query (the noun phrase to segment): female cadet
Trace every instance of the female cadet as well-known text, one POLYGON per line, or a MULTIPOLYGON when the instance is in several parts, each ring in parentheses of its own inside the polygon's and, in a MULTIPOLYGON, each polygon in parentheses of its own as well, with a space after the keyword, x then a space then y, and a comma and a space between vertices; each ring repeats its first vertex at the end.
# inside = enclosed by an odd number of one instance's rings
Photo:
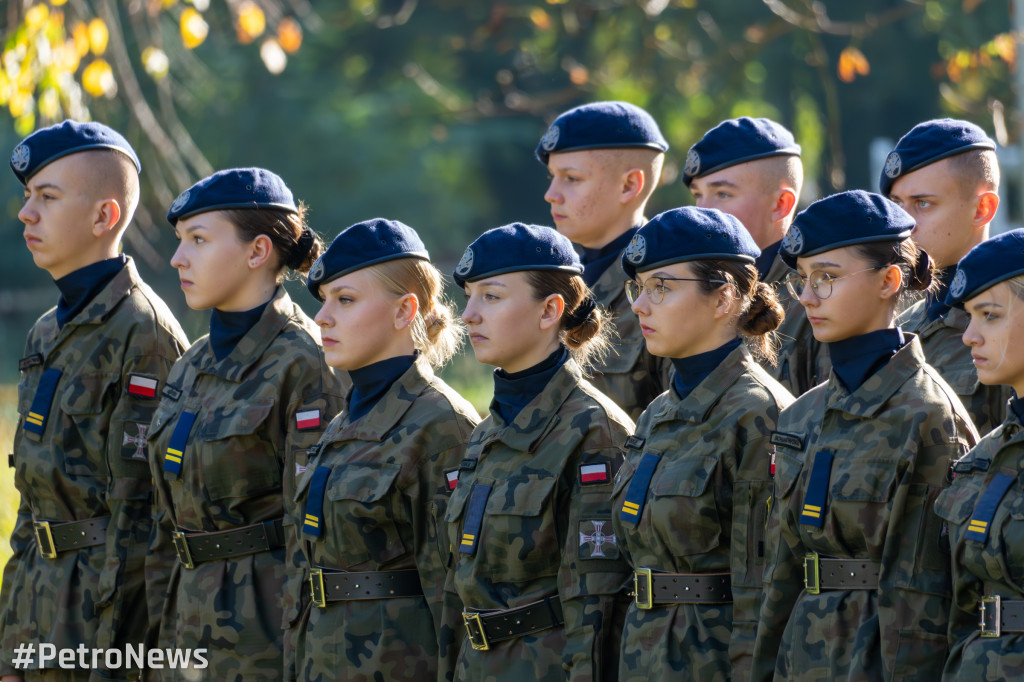
POLYGON ((268 170, 250 168, 220 171, 190 187, 176 199, 167 215, 181 243, 170 262, 178 271, 188 305, 194 309, 212 309, 209 335, 197 341, 172 369, 149 432, 151 467, 162 510, 161 526, 172 536, 177 562, 168 564, 160 540, 150 562, 150 596, 166 593, 160 636, 160 647, 206 650, 204 677, 221 680, 281 680, 283 662, 283 593, 299 600, 299 584, 286 584, 284 498, 293 495, 296 470, 305 467, 307 452, 319 440, 326 417, 340 409, 344 387, 321 357, 315 324, 293 303, 281 284, 284 268, 306 272, 322 248, 284 182, 268 170))
POLYGON ((302 615, 297 640, 297 669, 301 680, 425 680, 438 678, 439 647, 454 660, 454 634, 461 634, 461 619, 444 629, 441 606, 450 545, 440 523, 470 436, 479 418, 473 406, 432 373, 456 353, 463 333, 442 297, 442 279, 416 232, 400 222, 376 219, 351 226, 339 234, 311 272, 307 288, 323 304, 315 319, 320 328, 327 364, 349 371, 354 385, 342 412, 329 424, 299 485, 297 502, 305 509, 301 540, 311 571, 313 606, 302 615))
POLYGON ((782 244, 782 258, 798 271, 788 282, 805 308, 816 339, 827 344, 833 368, 827 381, 805 394, 784 411, 772 439, 776 454, 775 491, 769 536, 778 543, 769 556, 755 648, 753 679, 846 680, 936 679, 945 657, 951 584, 940 519, 933 514, 934 500, 948 482, 950 464, 978 440, 967 413, 953 391, 925 361, 918 338, 904 335, 893 323, 895 306, 904 290, 926 290, 932 281, 930 260, 909 238, 915 221, 904 211, 882 196, 853 190, 819 200, 798 215, 782 244))
POLYGON ((671 358, 676 370, 672 388, 654 401, 641 416, 614 485, 613 524, 619 547, 634 569, 635 601, 627 613, 619 660, 619 680, 668 680, 684 671, 691 680, 748 679, 764 568, 764 520, 771 485, 769 437, 781 412, 794 398, 757 363, 747 346, 751 344, 759 357, 774 355, 768 335, 782 320, 782 309, 772 288, 759 281, 754 263, 760 251, 738 219, 717 210, 688 207, 663 212, 641 228, 623 255, 622 265, 629 277, 626 289, 652 355, 671 358))
POLYGON ((620 449, 634 426, 626 414, 581 377, 590 353, 604 341, 603 318, 581 277, 582 266, 568 239, 550 228, 515 223, 486 232, 469 246, 455 271, 455 282, 466 290, 467 302, 463 316, 477 360, 495 367, 495 392, 489 415, 474 431, 446 517, 456 562, 449 573, 449 586, 461 598, 468 635, 459 654, 456 679, 491 680, 610 680, 615 674, 621 600, 616 597, 628 573, 619 556, 611 526, 611 481, 621 462, 620 449))
POLYGON ((962 341, 969 346, 982 384, 1011 386, 1015 392, 1003 422, 954 466, 954 482, 936 501, 936 511, 947 523, 953 559, 954 606, 951 616, 950 640, 954 643, 943 676, 950 680, 1011 680, 1024 678, 1024 538, 1024 489, 1020 480, 1024 465, 1024 373, 1024 234, 1024 230, 1018 228, 975 246, 960 262, 945 302, 965 308, 971 319, 962 341))

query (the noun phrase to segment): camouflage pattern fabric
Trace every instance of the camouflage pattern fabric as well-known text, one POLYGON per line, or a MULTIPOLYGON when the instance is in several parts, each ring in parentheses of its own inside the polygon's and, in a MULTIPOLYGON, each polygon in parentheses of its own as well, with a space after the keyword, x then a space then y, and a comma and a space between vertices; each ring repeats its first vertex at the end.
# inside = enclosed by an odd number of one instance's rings
POLYGON ((647 611, 631 603, 626 617, 619 661, 619 679, 647 682, 683 676, 703 682, 748 679, 765 568, 764 537, 767 503, 771 493, 769 437, 781 410, 794 401, 791 395, 755 362, 746 348, 741 346, 733 352, 682 401, 672 389, 655 400, 639 419, 635 438, 627 443, 626 460, 614 482, 613 524, 618 545, 632 567, 671 573, 731 573, 733 604, 660 604, 647 611), (638 524, 623 521, 619 514, 630 482, 645 452, 662 457, 649 484, 638 524))
POLYGON ((946 656, 951 589, 949 557, 940 519, 933 512, 935 500, 947 484, 951 464, 977 442, 977 435, 959 399, 931 366, 926 364, 918 337, 910 336, 911 341, 851 395, 833 373, 827 382, 801 397, 781 414, 774 438, 776 454, 775 493, 768 532, 771 544, 755 647, 753 680, 785 679, 814 680, 937 680, 946 656), (826 558, 859 559, 881 564, 878 589, 824 589, 817 596, 804 590, 804 555, 813 551, 826 558), (820 528, 800 522, 805 501, 823 493, 820 528), (813 490, 808 487, 816 458, 834 453, 830 475, 813 490))
MULTIPOLYGON (((286 517, 285 537, 294 537, 296 510, 283 502, 294 497, 296 470, 306 466, 308 455, 324 431, 329 416, 339 412, 346 384, 323 360, 314 323, 292 301, 281 286, 255 326, 246 333, 229 356, 218 362, 204 336, 173 366, 149 432, 150 465, 158 495, 159 527, 145 568, 151 607, 162 610, 158 640, 160 648, 206 648, 209 667, 202 672, 205 680, 279 680, 290 675, 283 657, 285 628, 293 626, 309 593, 303 572, 290 569, 285 557, 299 551, 297 543, 264 552, 197 564, 194 569, 185 569, 177 560, 170 537, 172 531, 203 532, 229 530, 286 517), (171 435, 183 411, 197 415, 182 454, 180 477, 163 470, 171 435), (312 413, 317 416, 311 425, 304 425, 312 413)), ((166 671, 166 678, 175 679, 174 671, 166 671)))
POLYGON ((1010 395, 1010 387, 997 385, 990 386, 980 383, 971 356, 971 349, 963 343, 962 336, 969 322, 966 311, 954 307, 937 319, 930 322, 927 316, 927 300, 919 300, 899 317, 902 329, 919 335, 928 363, 934 367, 954 390, 968 411, 979 434, 985 435, 1001 423, 1010 395))
POLYGON ((335 602, 306 610, 298 626, 298 668, 302 681, 434 680, 439 674, 439 638, 446 640, 441 660, 449 662, 440 679, 450 676, 457 650, 455 634, 463 635, 461 617, 446 626, 442 619, 443 590, 450 553, 443 517, 457 472, 471 434, 480 419, 472 405, 433 374, 428 362, 421 355, 370 411, 352 423, 346 410, 332 420, 299 484, 297 504, 305 510, 312 476, 318 467, 331 468, 323 498, 321 536, 300 535, 309 566, 348 571, 418 570, 424 596, 335 602))
MULTIPOLYGON (((61 329, 53 308, 42 316, 29 332, 18 390, 19 421, 14 444, 15 483, 21 497, 11 543, 13 553, 4 570, 0 603, 0 675, 19 674, 11 662, 18 643, 50 643, 59 648, 106 648, 140 644, 147 625, 142 568, 149 536, 151 483, 144 438, 158 399, 139 394, 161 389, 172 364, 188 346, 187 338, 162 300, 142 282, 130 258, 125 266, 93 300, 61 329), (40 557, 32 521, 63 522, 110 516, 105 544, 59 554, 55 560, 40 557), (61 370, 41 435, 24 427, 45 370, 61 370)), ((139 671, 94 671, 91 679, 130 679, 139 671)), ((72 679, 71 671, 60 671, 63 679, 72 679)))
POLYGON ((592 288, 595 300, 608 311, 617 334, 613 338, 612 348, 605 359, 592 367, 589 381, 601 392, 609 397, 635 421, 651 402, 671 386, 672 366, 668 359, 653 356, 647 351, 645 341, 641 333, 638 317, 633 313, 625 291, 625 283, 628 278, 616 260, 601 276, 592 288))
POLYGON ((955 477, 951 486, 938 497, 935 510, 948 529, 953 561, 953 608, 951 616, 950 638, 953 645, 943 676, 947 680, 1014 680, 1024 678, 1024 633, 1006 633, 996 638, 982 638, 979 632, 979 600, 986 595, 998 595, 1004 600, 1024 600, 1024 495, 1020 475, 1024 465, 1024 429, 1019 418, 1011 409, 1004 421, 955 466, 955 477), (1013 481, 987 521, 987 537, 983 540, 968 535, 970 524, 983 493, 999 474, 1012 477, 1013 481))
POLYGON ((579 366, 571 359, 560 368, 541 393, 507 426, 494 411, 475 429, 446 515, 455 561, 446 589, 456 592, 468 611, 502 610, 527 605, 547 597, 560 598, 565 625, 492 645, 488 651, 474 650, 463 635, 455 679, 481 681, 564 680, 583 681, 614 679, 624 601, 622 590, 629 573, 611 534, 611 482, 622 461, 620 448, 634 427, 627 415, 582 378, 579 366), (466 503, 477 486, 490 486, 473 555, 460 551, 470 505, 466 503), (583 465, 600 472, 594 482, 581 482, 583 465))

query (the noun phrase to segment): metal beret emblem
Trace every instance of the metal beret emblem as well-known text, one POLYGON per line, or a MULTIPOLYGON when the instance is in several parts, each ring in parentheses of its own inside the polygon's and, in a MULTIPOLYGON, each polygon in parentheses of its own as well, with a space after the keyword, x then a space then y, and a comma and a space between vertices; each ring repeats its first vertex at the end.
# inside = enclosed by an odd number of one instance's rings
POLYGON ((646 254, 646 242, 644 237, 636 233, 625 250, 625 257, 627 261, 634 265, 639 265, 644 261, 646 254))
POLYGON ((175 199, 170 208, 171 212, 175 213, 181 210, 188 203, 190 196, 189 190, 185 190, 175 199))
POLYGON ((783 239, 781 245, 782 249, 788 253, 793 255, 797 255, 803 250, 804 244, 804 240, 802 233, 796 225, 790 227, 783 239))
POLYGON ((542 149, 549 152, 556 148, 560 135, 560 128, 556 125, 551 125, 542 138, 540 142, 542 149))
POLYGON ((687 154, 683 171, 686 176, 695 176, 700 171, 701 161, 699 154, 694 148, 691 148, 687 154))
POLYGON ((967 278, 966 274, 963 270, 958 268, 950 285, 950 293, 954 298, 958 298, 963 295, 967 285, 967 278))
POLYGON ((320 281, 323 277, 325 268, 323 261, 323 257, 321 255, 314 263, 309 272, 308 280, 315 283, 320 281))
POLYGON ((461 277, 465 277, 471 272, 474 262, 474 253, 471 247, 467 247, 465 252, 454 271, 461 277))
POLYGON ((14 150, 11 157, 11 164, 14 169, 19 172, 23 172, 28 168, 30 161, 30 148, 25 144, 19 144, 14 150))
POLYGON ((898 152, 892 151, 885 160, 884 172, 889 179, 894 179, 900 175, 902 170, 902 160, 898 152))

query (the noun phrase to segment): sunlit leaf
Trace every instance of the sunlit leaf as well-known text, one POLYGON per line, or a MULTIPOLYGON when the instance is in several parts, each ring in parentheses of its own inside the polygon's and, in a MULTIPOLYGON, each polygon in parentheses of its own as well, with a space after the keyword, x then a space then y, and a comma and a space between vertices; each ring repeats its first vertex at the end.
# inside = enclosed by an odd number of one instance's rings
POLYGON ((155 80, 160 80, 168 75, 169 67, 169 59, 164 51, 154 46, 149 46, 143 52, 141 57, 144 68, 149 75, 155 80))
POLYGON ((111 97, 116 94, 117 87, 111 66, 104 59, 96 59, 85 68, 82 75, 82 85, 86 92, 95 97, 104 96, 111 97))
POLYGON ((303 37, 302 30, 298 22, 291 18, 283 18, 278 26, 277 35, 278 41, 284 51, 290 54, 297 52, 301 46, 303 37))
POLYGON ((529 15, 531 20, 538 29, 545 30, 550 29, 552 24, 550 16, 546 11, 540 8, 534 8, 530 10, 529 15))
POLYGON ((578 65, 570 69, 569 76, 571 82, 577 85, 581 85, 586 84, 589 80, 589 72, 585 67, 578 65))
POLYGON ((46 88, 40 95, 38 104, 39 112, 45 119, 55 120, 60 112, 60 103, 58 94, 56 90, 52 88, 46 88))
POLYGON ((39 30, 45 24, 49 17, 49 9, 45 4, 40 4, 32 7, 26 12, 24 21, 27 28, 31 30, 39 30))
POLYGON ((249 40, 255 39, 264 33, 266 26, 266 20, 263 10, 251 0, 247 0, 240 5, 238 11, 238 25, 240 32, 246 36, 249 40))
POLYGON ((285 68, 287 64, 287 56, 284 51, 275 39, 271 38, 264 41, 260 48, 260 55, 268 71, 273 74, 280 74, 285 68))
POLYGON ((35 127, 35 113, 30 111, 16 118, 15 123, 15 130, 16 134, 22 137, 26 137, 34 131, 35 127))
POLYGON ((841 81, 848 83, 852 82, 858 75, 865 76, 870 73, 870 64, 864 55, 858 48, 851 46, 847 46, 840 54, 838 66, 838 75, 841 81))
POLYGON ((199 12, 192 8, 187 8, 181 13, 180 24, 180 31, 184 46, 189 49, 193 49, 203 43, 207 36, 209 29, 208 25, 199 12))
POLYGON ((88 38, 91 51, 97 56, 101 55, 105 52, 109 38, 109 33, 106 25, 101 18, 93 18, 88 25, 88 38))
POLYGON ((67 0, 50 0, 50 3, 54 6, 61 6, 65 4, 66 4, 67 0))
POLYGON ((90 46, 89 31, 87 26, 82 22, 77 22, 73 28, 72 36, 76 52, 79 57, 83 57, 89 52, 90 46))
POLYGON ((1009 64, 1014 64, 1016 60, 1017 47, 1017 43, 1012 34, 1004 33, 997 36, 992 40, 992 44, 996 53, 1002 59, 1009 64))

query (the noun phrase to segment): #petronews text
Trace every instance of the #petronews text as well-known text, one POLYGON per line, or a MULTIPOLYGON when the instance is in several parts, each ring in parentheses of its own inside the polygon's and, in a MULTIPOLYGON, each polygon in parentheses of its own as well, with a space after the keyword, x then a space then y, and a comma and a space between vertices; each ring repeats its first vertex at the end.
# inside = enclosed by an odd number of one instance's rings
MULTIPOLYGON (((37 668, 84 669, 96 669, 102 667, 111 670, 124 668, 129 669, 205 669, 209 665, 205 657, 207 649, 168 649, 148 648, 144 645, 127 645, 125 650, 88 648, 84 643, 73 649, 65 648, 57 649, 55 645, 48 643, 38 644, 39 655, 37 668), (47 665, 55 661, 57 665, 47 665)), ((27 669, 32 666, 36 647, 35 643, 21 644, 14 651, 15 655, 13 663, 16 669, 27 669)))

